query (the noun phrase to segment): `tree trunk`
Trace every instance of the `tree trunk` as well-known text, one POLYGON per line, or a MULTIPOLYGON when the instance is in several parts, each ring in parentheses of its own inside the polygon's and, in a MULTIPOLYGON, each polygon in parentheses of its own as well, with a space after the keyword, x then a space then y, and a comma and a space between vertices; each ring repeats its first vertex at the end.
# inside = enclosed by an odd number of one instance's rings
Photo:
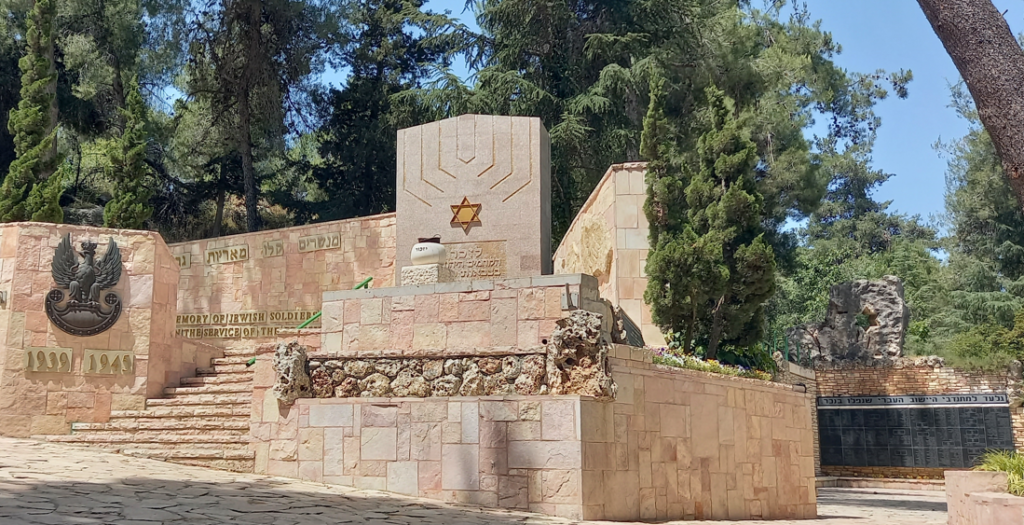
MULTIPOLYGON (((48 119, 43 136, 47 136, 57 128, 59 115, 56 95, 57 87, 57 76, 55 60, 55 16, 51 19, 48 31, 39 37, 45 39, 44 48, 44 55, 50 67, 46 74, 52 78, 46 88, 46 93, 52 97, 48 113, 48 119)), ((56 158, 58 153, 58 140, 53 140, 50 149, 40 156, 41 166, 49 166, 52 160, 56 158)), ((39 172, 39 180, 47 180, 57 169, 47 167, 39 172)), ((43 27, 38 29, 42 31, 43 27)))
POLYGON ((963 78, 974 100, 981 120, 992 141, 1004 169, 1005 175, 1021 206, 1024 207, 1024 53, 1005 20, 990 0, 917 0, 920 6, 963 78))
POLYGON ((247 231, 252 232, 259 231, 260 225, 257 203, 258 198, 254 171, 251 138, 251 118, 248 92, 242 89, 238 96, 239 112, 239 134, 238 145, 242 163, 247 231))
POLYGON ((262 7, 259 1, 249 0, 249 4, 246 42, 248 52, 245 61, 243 77, 245 81, 239 82, 236 97, 239 108, 239 151, 242 162, 247 231, 254 232, 260 230, 260 218, 258 214, 258 197, 253 162, 251 129, 252 123, 250 104, 250 84, 254 81, 252 72, 260 68, 256 63, 259 49, 262 45, 260 30, 262 7))
POLYGON ((211 236, 215 238, 220 236, 223 219, 223 214, 225 202, 225 192, 222 188, 218 193, 216 200, 216 208, 213 228, 211 236))
POLYGON ((723 309, 727 298, 725 294, 718 300, 713 312, 713 316, 711 330, 709 336, 709 340, 705 358, 710 360, 716 358, 724 322, 723 315, 724 317, 723 309))

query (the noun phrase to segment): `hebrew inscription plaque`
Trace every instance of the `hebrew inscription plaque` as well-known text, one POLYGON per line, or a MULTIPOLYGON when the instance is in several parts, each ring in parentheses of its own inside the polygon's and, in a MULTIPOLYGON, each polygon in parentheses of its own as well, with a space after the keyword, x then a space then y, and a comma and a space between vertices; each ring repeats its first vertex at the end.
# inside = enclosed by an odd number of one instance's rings
POLYGON ((483 242, 446 243, 447 259, 445 266, 453 272, 457 280, 463 281, 468 280, 505 278, 507 274, 506 241, 481 241, 483 242))
POLYGON ((180 269, 186 269, 191 267, 192 260, 192 256, 191 252, 186 252, 186 253, 174 255, 180 269))
POLYGON ((997 449, 1014 450, 1013 435, 1007 396, 1002 394, 959 394, 938 396, 916 396, 826 397, 818 398, 818 416, 822 465, 866 467, 970 468, 986 450, 997 449))

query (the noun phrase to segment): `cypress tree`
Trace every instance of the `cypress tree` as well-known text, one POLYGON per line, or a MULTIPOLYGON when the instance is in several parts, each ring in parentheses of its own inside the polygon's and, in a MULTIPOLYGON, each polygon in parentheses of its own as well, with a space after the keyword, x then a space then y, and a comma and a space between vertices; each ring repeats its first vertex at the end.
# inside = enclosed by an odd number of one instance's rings
POLYGON ((54 61, 54 41, 53 28, 56 11, 55 0, 36 0, 27 20, 27 53, 18 63, 22 72, 20 98, 17 109, 11 110, 7 128, 14 137, 16 159, 10 165, 8 174, 0 189, 0 223, 30 220, 61 222, 63 217, 58 201, 61 193, 60 179, 48 182, 58 165, 56 146, 57 110, 55 93, 57 77, 54 61))
POLYGON ((652 83, 652 101, 646 121, 642 148, 651 161, 648 202, 644 205, 651 227, 651 246, 646 269, 649 280, 645 298, 651 306, 653 320, 665 331, 682 332, 684 350, 689 352, 695 341, 706 344, 706 358, 715 359, 720 344, 750 345, 760 337, 763 320, 763 304, 774 291, 774 253, 764 238, 761 222, 763 198, 757 190, 753 174, 758 161, 756 146, 750 139, 750 132, 736 116, 734 102, 713 86, 706 90, 708 128, 697 141, 695 168, 690 168, 685 156, 678 154, 663 115, 664 94, 663 81, 657 80, 652 83))
POLYGON ((145 114, 146 108, 139 89, 137 78, 133 78, 127 83, 126 108, 119 109, 125 125, 121 136, 107 144, 106 153, 108 158, 107 175, 108 179, 113 182, 113 199, 106 204, 104 211, 104 226, 112 228, 141 229, 154 210, 149 204, 152 192, 146 182, 150 171, 145 161, 145 114))

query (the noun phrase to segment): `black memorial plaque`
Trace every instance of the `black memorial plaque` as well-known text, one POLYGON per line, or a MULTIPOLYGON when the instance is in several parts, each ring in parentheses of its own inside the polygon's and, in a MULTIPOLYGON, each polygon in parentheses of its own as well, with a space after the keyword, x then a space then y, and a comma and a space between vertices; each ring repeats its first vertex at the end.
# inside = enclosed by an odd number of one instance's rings
POLYGON ((1007 396, 1002 394, 964 394, 937 396, 818 397, 818 421, 822 464, 827 466, 953 468, 971 468, 979 456, 992 449, 1014 450, 1013 435, 1007 396))

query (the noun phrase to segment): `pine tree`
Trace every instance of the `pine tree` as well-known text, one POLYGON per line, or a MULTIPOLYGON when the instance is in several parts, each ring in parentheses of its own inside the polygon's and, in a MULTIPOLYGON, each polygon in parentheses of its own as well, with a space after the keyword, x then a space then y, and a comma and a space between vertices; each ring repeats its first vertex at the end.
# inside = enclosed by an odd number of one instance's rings
POLYGON ((147 180, 150 174, 149 168, 145 162, 145 108, 136 77, 127 83, 126 109, 120 110, 125 126, 121 136, 108 144, 106 150, 108 159, 107 176, 113 183, 113 199, 106 204, 104 211, 104 226, 112 228, 140 229, 153 212, 149 202, 152 192, 147 180))
POLYGON ((33 220, 60 222, 63 216, 57 203, 61 192, 60 179, 46 183, 58 166, 56 147, 57 109, 55 97, 57 78, 54 62, 54 42, 53 27, 56 11, 55 0, 36 0, 27 20, 27 54, 18 61, 22 74, 21 98, 17 109, 11 111, 7 126, 14 138, 16 159, 10 165, 8 174, 0 189, 0 222, 11 222, 33 220))
POLYGON ((774 293, 774 252, 765 241, 761 224, 763 205, 752 174, 758 162, 756 145, 750 140, 750 131, 737 116, 734 102, 713 86, 705 90, 708 105, 706 113, 708 128, 697 140, 696 170, 673 168, 671 137, 660 136, 661 88, 655 91, 643 142, 644 152, 654 152, 655 174, 646 208, 652 228, 652 251, 648 256, 647 271, 649 282, 645 298, 651 306, 653 319, 664 331, 684 332, 683 348, 689 350, 694 340, 706 343, 706 358, 714 359, 722 342, 747 347, 760 337, 764 303, 774 293), (675 220, 669 210, 686 209, 686 217, 675 220), (680 184, 685 184, 685 192, 677 191, 680 184), (658 142, 667 143, 669 147, 660 147, 658 142))

